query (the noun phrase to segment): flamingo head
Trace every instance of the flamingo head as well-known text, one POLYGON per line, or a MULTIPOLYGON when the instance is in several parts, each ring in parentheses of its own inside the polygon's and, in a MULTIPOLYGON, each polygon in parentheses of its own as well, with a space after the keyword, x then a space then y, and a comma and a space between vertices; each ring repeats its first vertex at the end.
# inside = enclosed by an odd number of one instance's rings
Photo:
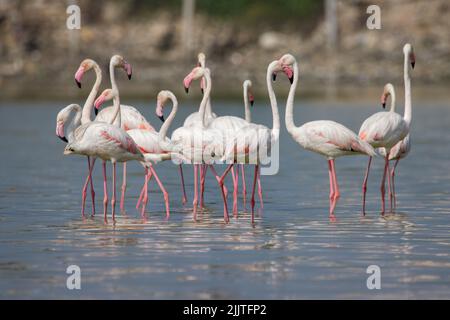
POLYGON ((57 114, 56 123, 56 136, 66 143, 68 142, 68 140, 65 136, 65 124, 69 119, 71 112, 74 111, 81 113, 81 107, 77 104, 71 104, 64 108, 57 114))
POLYGON ((403 51, 406 56, 408 56, 410 63, 413 70, 415 66, 415 55, 413 46, 409 43, 406 43, 403 48, 403 51))
POLYGON ((247 95, 248 101, 252 107, 254 104, 254 96, 252 92, 252 84, 251 80, 245 80, 243 84, 244 88, 247 92, 247 95))
POLYGON ((81 88, 81 83, 83 75, 88 71, 93 68, 96 63, 92 60, 90 59, 86 59, 82 61, 78 69, 75 74, 75 81, 78 87, 81 88))
POLYGON ((116 97, 117 93, 115 93, 113 89, 105 89, 95 101, 94 103, 95 109, 94 108, 96 116, 98 113, 98 111, 102 104, 106 102, 111 100, 116 97))
MULTIPOLYGON (((291 84, 293 83, 294 74, 293 67, 293 66, 296 61, 295 57, 293 55, 289 54, 284 54, 278 61, 278 66, 279 70, 286 74, 291 84)), ((273 77, 274 81, 276 77, 276 72, 275 72, 273 77)))
POLYGON ((122 68, 127 74, 129 80, 131 80, 132 76, 132 69, 131 64, 126 61, 121 55, 114 55, 111 59, 110 63, 115 67, 118 68, 122 68))
POLYGON ((387 83, 384 87, 383 92, 381 96, 381 103, 384 110, 386 106, 386 102, 388 98, 392 93, 394 89, 392 84, 391 83, 387 83))
POLYGON ((163 109, 169 98, 169 92, 165 90, 163 90, 159 92, 157 98, 157 104, 155 112, 157 117, 163 122, 165 121, 164 116, 163 109))
POLYGON ((206 71, 206 69, 202 67, 199 67, 197 66, 184 78, 183 82, 186 93, 187 93, 189 92, 189 88, 192 82, 192 81, 197 80, 203 77, 206 71))

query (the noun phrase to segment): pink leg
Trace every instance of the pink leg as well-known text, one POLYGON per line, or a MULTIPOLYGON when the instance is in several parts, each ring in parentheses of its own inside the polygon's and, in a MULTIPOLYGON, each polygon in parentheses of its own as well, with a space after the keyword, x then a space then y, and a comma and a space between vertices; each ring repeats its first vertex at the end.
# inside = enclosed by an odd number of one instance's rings
POLYGON ((393 199, 392 199, 394 211, 396 210, 396 200, 395 183, 395 172, 397 165, 399 161, 399 159, 398 158, 395 162, 394 166, 391 172, 392 186, 392 191, 393 199))
POLYGON ((392 205, 392 195, 391 178, 389 163, 389 160, 388 162, 387 174, 388 182, 388 193, 390 208, 390 212, 391 214, 393 210, 392 205))
POLYGON ((255 165, 254 175, 252 192, 251 203, 251 221, 253 225, 254 223, 254 215, 255 199, 255 195, 257 180, 259 165, 255 165))
POLYGON ((112 218, 114 223, 116 222, 115 215, 116 196, 116 162, 113 162, 113 175, 112 179, 113 189, 111 201, 112 211, 112 218))
POLYGON ((154 177, 160 189, 163 194, 165 203, 166 211, 166 218, 169 218, 170 216, 169 197, 168 193, 160 180, 153 166, 150 166, 150 170, 154 177))
POLYGON ((106 161, 103 161, 103 167, 104 185, 104 196, 103 203, 104 211, 103 209, 104 221, 106 223, 108 223, 107 219, 107 215, 108 197, 107 185, 106 166, 106 161))
POLYGON ((195 222, 196 220, 197 214, 198 196, 198 166, 200 165, 194 164, 194 190, 193 209, 193 218, 195 222))
MULTIPOLYGON (((212 165, 209 165, 209 166, 215 177, 218 183, 220 184, 220 177, 215 169, 212 165)), ((228 191, 225 185, 223 185, 225 196, 227 199, 228 191)))
POLYGON ((246 210, 246 203, 247 193, 246 186, 245 173, 244 164, 241 164, 240 166, 241 168, 242 184, 242 188, 243 206, 245 212, 246 210))
POLYGON ((206 165, 202 164, 200 168, 200 191, 200 208, 203 209, 204 207, 204 192, 205 182, 207 167, 206 165))
POLYGON ((334 198, 335 191, 334 190, 334 181, 332 169, 331 160, 328 160, 329 174, 330 191, 329 196, 330 212, 329 213, 330 217, 334 215, 332 211, 332 209, 334 198))
POLYGON ((121 189, 121 193, 120 208, 121 212, 124 212, 124 202, 126 190, 127 184, 127 164, 125 161, 123 164, 123 177, 121 189))
POLYGON ((388 169, 389 157, 389 153, 387 153, 385 159, 385 164, 381 185, 381 189, 380 187, 381 192, 382 204, 381 214, 384 215, 385 211, 385 186, 386 174, 388 169))
POLYGON ((141 217, 145 218, 145 212, 148 201, 148 183, 150 180, 152 176, 152 174, 146 167, 145 172, 145 183, 142 190, 143 190, 143 196, 141 212, 141 217))
POLYGON ((331 162, 332 171, 333 175, 334 189, 334 195, 331 213, 330 216, 334 216, 334 210, 336 206, 338 200, 340 196, 339 186, 338 185, 337 181, 336 172, 334 164, 334 159, 332 159, 331 162))
POLYGON ((234 217, 237 217, 238 211, 237 205, 238 189, 238 178, 237 173, 238 169, 236 170, 234 170, 234 166, 231 170, 232 177, 233 183, 233 213, 234 217))
POLYGON ((182 205, 185 205, 187 201, 187 199, 185 187, 184 175, 183 174, 182 164, 179 164, 179 170, 181 181, 183 197, 182 200, 182 205))
POLYGON ((224 204, 224 220, 227 224, 229 221, 228 209, 227 202, 227 197, 225 191, 225 187, 222 180, 221 179, 218 175, 216 171, 212 165, 210 165, 210 168, 214 175, 215 175, 218 182, 219 186, 221 190, 222 195, 224 204))
POLYGON ((90 176, 89 174, 91 192, 92 208, 92 215, 90 216, 94 217, 95 215, 95 193, 93 185, 92 174, 94 166, 96 159, 97 158, 93 158, 90 167, 90 176))
POLYGON ((145 188, 152 176, 152 173, 147 171, 149 170, 147 169, 145 169, 144 182, 144 184, 141 190, 141 192, 138 201, 136 205, 136 209, 138 209, 140 206, 145 193, 145 188))
POLYGON ((87 188, 90 180, 91 174, 90 158, 88 155, 87 159, 88 163, 88 176, 87 176, 84 184, 82 190, 82 205, 81 214, 84 219, 85 215, 85 205, 87 193, 87 188))
POLYGON ((260 168, 258 171, 258 181, 257 179, 258 185, 258 194, 260 202, 261 209, 263 209, 264 208, 263 197, 261 182, 260 168))
POLYGON ((363 183, 362 189, 363 195, 363 203, 362 212, 364 216, 365 214, 366 194, 367 190, 367 185, 369 174, 372 158, 373 157, 369 157, 368 165, 366 171, 365 177, 363 183))

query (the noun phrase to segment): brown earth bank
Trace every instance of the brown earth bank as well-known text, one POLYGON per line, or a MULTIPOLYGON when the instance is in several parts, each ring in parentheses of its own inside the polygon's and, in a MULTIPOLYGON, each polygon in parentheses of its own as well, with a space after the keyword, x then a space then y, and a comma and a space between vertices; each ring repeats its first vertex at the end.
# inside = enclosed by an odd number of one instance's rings
MULTIPOLYGON (((413 75, 414 84, 421 87, 425 97, 435 97, 434 91, 447 87, 450 81, 450 1, 443 0, 338 1, 338 35, 336 48, 329 50, 323 12, 319 12, 304 23, 266 23, 248 24, 239 19, 222 19, 201 13, 195 14, 191 42, 188 48, 183 44, 181 10, 157 9, 145 15, 134 13, 126 8, 128 1, 63 1, 51 0, 29 1, 0 1, 0 77, 1 99, 52 98, 77 97, 85 95, 94 75, 86 77, 84 90, 80 91, 75 87, 73 76, 81 60, 87 57, 95 59, 102 67, 105 77, 103 88, 107 87, 107 65, 111 54, 120 53, 134 66, 134 76, 131 82, 119 75, 121 94, 127 97, 142 98, 154 98, 160 89, 169 89, 181 95, 183 78, 196 63, 196 52, 203 51, 207 56, 207 64, 211 68, 213 79, 213 93, 218 97, 239 97, 243 79, 252 79, 256 92, 265 92, 265 71, 269 62, 288 52, 296 55, 300 65, 300 91, 308 98, 327 95, 351 97, 367 90, 374 92, 386 82, 393 82, 399 90, 402 85, 403 60, 402 47, 405 42, 413 43, 416 54, 416 68, 413 75), (80 5, 82 22, 80 30, 68 30, 66 26, 66 7, 71 2, 80 5), (381 7, 381 30, 370 30, 366 27, 367 7, 375 3, 381 7)), ((288 86, 279 86, 283 92, 288 86)))

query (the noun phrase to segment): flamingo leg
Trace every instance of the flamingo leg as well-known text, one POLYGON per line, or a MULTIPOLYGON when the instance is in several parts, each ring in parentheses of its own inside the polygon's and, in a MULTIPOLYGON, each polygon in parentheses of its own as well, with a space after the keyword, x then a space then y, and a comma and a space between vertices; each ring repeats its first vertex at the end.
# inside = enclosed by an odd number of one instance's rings
POLYGON ((198 165, 196 164, 194 164, 194 190, 193 209, 193 218, 195 222, 196 220, 197 213, 198 197, 198 165))
POLYGON ((258 185, 258 194, 260 202, 261 209, 265 208, 264 207, 263 197, 261 181, 260 169, 259 167, 258 174, 258 181, 257 179, 258 185))
POLYGON ((107 185, 106 166, 106 161, 103 161, 102 166, 103 166, 104 188, 104 192, 103 207, 104 223, 108 223, 107 219, 107 215, 108 197, 107 185))
POLYGON ((257 180, 259 165, 255 165, 254 175, 252 191, 251 204, 251 221, 253 225, 254 223, 254 215, 255 199, 255 195, 257 180))
POLYGON ((332 170, 331 160, 328 160, 329 181, 330 185, 329 201, 330 215, 330 216, 334 215, 332 213, 332 208, 334 196, 335 191, 334 190, 334 180, 332 170))
POLYGON ((216 177, 218 183, 221 190, 222 195, 224 204, 224 220, 227 224, 229 221, 228 209, 227 202, 227 197, 224 184, 223 185, 223 180, 219 177, 216 171, 212 165, 210 165, 211 170, 216 177))
POLYGON ((95 156, 92 160, 92 162, 89 169, 90 171, 89 177, 90 181, 91 196, 92 204, 92 215, 90 216, 94 217, 95 215, 95 193, 93 184, 92 175, 93 170, 96 159, 95 156))
POLYGON ((398 163, 400 159, 397 159, 395 162, 395 163, 391 172, 392 186, 392 195, 393 199, 392 199, 394 211, 396 210, 396 200, 395 183, 395 171, 398 163))
MULTIPOLYGON (((216 179, 220 186, 220 177, 215 169, 212 165, 209 165, 210 168, 214 175, 216 179)), ((225 196, 227 199, 228 191, 228 190, 225 185, 223 185, 225 196)))
POLYGON ((383 174, 380 191, 381 191, 381 195, 382 205, 381 214, 384 215, 385 211, 385 186, 386 174, 389 167, 389 152, 386 153, 385 161, 385 165, 384 169, 383 174))
POLYGON ((238 211, 237 205, 238 187, 238 178, 237 174, 238 170, 234 170, 234 166, 231 170, 232 177, 233 183, 233 213, 234 217, 237 217, 238 211))
POLYGON ((372 158, 373 157, 369 157, 369 159, 365 175, 362 188, 363 196, 363 203, 362 212, 364 216, 365 214, 366 194, 367 190, 367 185, 369 174, 372 158))
POLYGON ((182 164, 179 164, 179 172, 181 180, 182 192, 183 194, 182 203, 183 207, 186 203, 187 201, 186 191, 185 188, 185 184, 183 172, 182 164))
MULTIPOLYGON (((140 206, 143 200, 143 198, 145 194, 145 188, 148 183, 150 180, 152 176, 152 173, 147 171, 149 170, 146 167, 145 171, 144 180, 144 184, 141 190, 140 196, 136 205, 136 209, 138 209, 140 206)), ((148 199, 147 200, 148 202, 148 199)))
POLYGON ((389 160, 388 162, 387 174, 388 186, 388 192, 389 202, 390 212, 391 214, 393 210, 392 205, 392 190, 391 175, 391 171, 389 167, 389 160))
POLYGON ((145 181, 144 185, 142 189, 143 198, 142 203, 141 213, 141 217, 145 218, 145 212, 148 201, 148 183, 150 180, 152 176, 152 174, 146 167, 145 172, 145 181))
POLYGON ((126 190, 127 184, 127 164, 125 161, 123 164, 123 177, 121 189, 121 193, 120 208, 121 212, 124 212, 124 203, 126 190))
POLYGON ((112 182, 113 188, 111 201, 112 213, 112 218, 114 223, 116 222, 115 218, 115 214, 116 196, 116 162, 113 162, 113 171, 112 182))
POLYGON ((205 182, 207 167, 206 165, 202 164, 200 168, 200 207, 202 210, 204 207, 204 192, 205 182))
POLYGON ((88 163, 88 176, 87 176, 84 184, 82 190, 82 205, 81 214, 84 219, 85 216, 85 205, 87 193, 87 189, 90 179, 91 173, 90 175, 91 169, 90 162, 90 158, 88 155, 87 159, 88 163))
POLYGON ((151 164, 150 169, 150 170, 154 177, 160 189, 163 194, 165 203, 166 211, 166 218, 169 218, 170 215, 169 198, 168 192, 166 190, 164 186, 160 180, 153 166, 151 164))
POLYGON ((334 217, 334 210, 336 206, 338 200, 340 196, 339 185, 338 187, 336 172, 334 163, 334 159, 331 159, 331 165, 333 177, 334 191, 334 195, 333 199, 332 208, 330 211, 330 216, 333 217, 334 217))
POLYGON ((245 173, 244 164, 241 164, 240 166, 241 168, 242 184, 242 188, 243 206, 245 212, 246 210, 246 203, 247 193, 246 186, 245 173))

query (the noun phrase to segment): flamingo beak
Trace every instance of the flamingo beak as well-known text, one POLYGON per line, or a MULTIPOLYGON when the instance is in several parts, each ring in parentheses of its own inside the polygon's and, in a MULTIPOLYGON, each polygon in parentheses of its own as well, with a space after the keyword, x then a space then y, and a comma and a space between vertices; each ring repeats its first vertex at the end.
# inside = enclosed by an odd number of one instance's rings
POLYGON ((383 109, 385 109, 386 105, 385 101, 384 103, 383 101, 382 104, 383 109))
POLYGON ((132 69, 131 64, 130 64, 127 62, 124 63, 124 68, 127 73, 128 79, 131 80, 132 76, 132 69))
POLYGON ((272 75, 272 81, 274 81, 275 83, 277 76, 278 75, 274 72, 272 75))
POLYGON ((413 70, 415 66, 415 61, 411 61, 411 66, 413 70))
POLYGON ((184 78, 183 82, 184 88, 186 93, 189 93, 189 88, 192 81, 192 77, 190 73, 189 75, 184 78))
POLYGON ((94 109, 95 115, 97 115, 99 111, 98 110, 103 103, 104 103, 105 99, 106 98, 102 95, 100 96, 95 100, 94 104, 95 108, 94 109))
POLYGON ((251 94, 249 94, 249 101, 251 106, 253 107, 254 103, 254 96, 251 94))
POLYGON ((294 73, 292 69, 293 68, 287 67, 289 66, 284 66, 283 68, 283 72, 285 73, 289 80, 291 84, 293 83, 293 79, 294 73))
POLYGON ((157 116, 164 124, 165 120, 164 115, 160 115, 162 116, 157 116))
POLYGON ((79 68, 75 74, 75 81, 78 87, 81 89, 81 81, 85 71, 84 69, 85 68, 81 66, 80 68, 79 66, 79 68))
POLYGON ((59 121, 57 123, 56 129, 56 133, 57 137, 61 139, 63 141, 67 143, 68 143, 68 141, 64 134, 64 123, 59 121))

